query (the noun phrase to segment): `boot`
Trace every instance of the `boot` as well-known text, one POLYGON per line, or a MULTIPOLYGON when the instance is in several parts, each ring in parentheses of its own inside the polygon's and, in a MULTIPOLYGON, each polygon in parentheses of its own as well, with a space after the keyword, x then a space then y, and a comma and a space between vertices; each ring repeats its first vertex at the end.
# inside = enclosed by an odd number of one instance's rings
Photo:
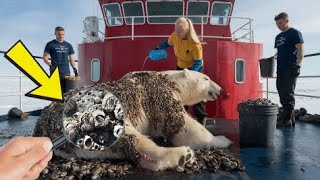
POLYGON ((284 121, 285 113, 282 109, 280 112, 279 110, 279 116, 278 114, 277 122, 276 126, 278 127, 282 127, 284 125, 284 121))
POLYGON ((283 121, 285 126, 289 128, 291 128, 293 126, 293 122, 292 121, 293 115, 292 111, 285 111, 285 114, 284 121, 283 121))
POLYGON ((202 117, 204 118, 197 118, 199 123, 203 125, 205 128, 206 125, 207 117, 202 117))
POLYGON ((291 118, 292 126, 295 126, 295 115, 293 113, 291 118))

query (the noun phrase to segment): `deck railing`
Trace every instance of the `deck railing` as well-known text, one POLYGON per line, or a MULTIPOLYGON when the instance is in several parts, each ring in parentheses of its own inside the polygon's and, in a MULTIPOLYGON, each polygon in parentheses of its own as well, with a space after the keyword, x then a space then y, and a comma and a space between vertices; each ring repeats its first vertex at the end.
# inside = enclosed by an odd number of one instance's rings
MULTIPOLYGON (((269 77, 265 78, 266 80, 266 91, 262 91, 265 93, 266 93, 266 98, 269 99, 269 94, 278 94, 278 92, 270 91, 269 90, 269 79, 276 79, 276 77, 269 77)), ((312 98, 320 99, 320 96, 309 95, 303 94, 299 94, 295 93, 295 96, 299 97, 303 97, 312 98)), ((303 78, 301 79, 316 78, 320 78, 320 76, 316 75, 314 76, 299 76, 298 79, 303 78)), ((320 54, 320 53, 313 53, 315 54, 310 54, 304 55, 304 59, 305 58, 316 56, 319 56, 320 54)))
MULTIPOLYGON (((195 26, 200 26, 200 33, 198 32, 199 37, 202 41, 204 38, 215 39, 230 39, 236 41, 242 40, 246 40, 250 42, 254 42, 253 32, 252 27, 252 23, 253 19, 245 17, 223 16, 187 16, 193 18, 201 18, 201 23, 194 23, 195 26), (241 26, 237 28, 231 33, 231 36, 215 36, 208 33, 206 34, 204 33, 205 25, 216 26, 225 26, 230 25, 231 21, 235 21, 238 20, 246 21, 238 26, 241 26), (211 24, 210 22, 212 18, 220 18, 227 19, 226 24, 211 24), (238 37, 237 34, 241 34, 238 37)), ((135 32, 135 27, 142 25, 135 23, 135 18, 155 18, 182 17, 180 16, 131 16, 129 17, 114 17, 100 18, 97 20, 103 20, 108 28, 111 28, 115 26, 131 26, 131 33, 127 35, 117 36, 109 36, 99 30, 96 31, 104 36, 103 40, 120 39, 127 39, 129 38, 133 40, 136 38, 160 38, 158 37, 164 38, 170 35, 161 35, 157 34, 151 35, 137 35, 135 32), (113 25, 109 26, 107 22, 113 19, 121 19, 122 21, 121 25, 113 25), (131 19, 131 23, 127 24, 124 19, 131 19)), ((144 24, 160 25, 163 24, 174 24, 172 23, 151 23, 145 22, 144 24)), ((91 26, 87 21, 83 21, 86 26, 91 26)))

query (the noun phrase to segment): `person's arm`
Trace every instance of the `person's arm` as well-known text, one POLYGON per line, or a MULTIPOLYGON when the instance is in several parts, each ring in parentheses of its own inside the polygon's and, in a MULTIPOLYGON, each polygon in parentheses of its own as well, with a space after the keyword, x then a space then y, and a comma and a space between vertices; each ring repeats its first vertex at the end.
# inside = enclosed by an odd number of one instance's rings
POLYGON ((43 57, 44 62, 49 66, 51 66, 52 65, 50 60, 49 59, 50 54, 46 52, 44 52, 43 57))
POLYGON ((171 46, 173 46, 173 42, 174 34, 172 33, 167 40, 162 41, 156 48, 157 49, 165 49, 171 46))
POLYGON ((197 44, 193 49, 191 53, 192 55, 192 57, 194 61, 193 66, 192 65, 191 70, 195 71, 199 71, 201 68, 203 64, 202 65, 203 61, 203 57, 202 46, 199 44, 197 44))
POLYGON ((74 51, 72 46, 70 44, 69 55, 69 61, 71 66, 72 66, 75 76, 78 77, 79 75, 76 67, 74 55, 74 51))
POLYGON ((304 55, 304 47, 303 43, 298 43, 300 44, 296 44, 295 46, 297 49, 297 65, 300 66, 301 66, 304 55))
POLYGON ((69 55, 69 60, 70 64, 74 70, 75 67, 76 69, 75 57, 74 59, 74 54, 70 54, 72 55, 69 55))
POLYGON ((50 45, 48 42, 45 47, 44 54, 43 55, 43 59, 45 63, 49 66, 51 66, 52 65, 50 60, 49 59, 50 53, 49 55, 50 51, 50 45))
POLYGON ((166 49, 171 46, 169 44, 168 41, 168 40, 165 40, 161 42, 156 48, 157 49, 166 49))
POLYGON ((297 49, 297 65, 300 66, 301 66, 302 61, 304 56, 304 47, 303 45, 304 41, 302 35, 300 31, 296 30, 293 37, 293 42, 295 46, 297 49))

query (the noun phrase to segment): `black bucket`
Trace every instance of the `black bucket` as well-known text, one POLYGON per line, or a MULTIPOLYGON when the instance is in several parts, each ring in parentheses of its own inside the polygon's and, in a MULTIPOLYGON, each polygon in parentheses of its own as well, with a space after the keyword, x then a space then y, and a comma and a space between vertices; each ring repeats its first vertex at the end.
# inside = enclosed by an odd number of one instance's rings
POLYGON ((240 144, 242 147, 255 146, 272 147, 275 134, 277 119, 278 109, 278 105, 266 105, 262 106, 252 105, 248 105, 244 103, 240 103, 238 106, 239 118, 240 140, 240 144))
POLYGON ((65 76, 65 82, 66 92, 70 91, 68 90, 76 89, 80 87, 80 77, 69 76, 65 76))
POLYGON ((275 60, 272 58, 264 58, 259 60, 260 64, 260 67, 261 77, 273 77, 275 66, 275 60))

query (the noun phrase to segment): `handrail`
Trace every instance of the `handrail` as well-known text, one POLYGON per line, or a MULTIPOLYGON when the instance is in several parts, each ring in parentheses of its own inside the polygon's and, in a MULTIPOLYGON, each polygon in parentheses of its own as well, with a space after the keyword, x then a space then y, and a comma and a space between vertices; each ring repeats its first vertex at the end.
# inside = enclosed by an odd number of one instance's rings
POLYGON ((19 96, 19 108, 22 109, 22 97, 24 93, 22 91, 22 78, 25 77, 21 72, 20 70, 19 75, 0 75, 0 79, 2 77, 18 77, 19 79, 19 93, 14 93, 4 94, 0 94, 0 97, 15 96, 19 96))
MULTIPOLYGON (((276 92, 269 91, 269 79, 276 79, 276 77, 268 77, 264 78, 266 79, 267 90, 266 91, 262 91, 266 93, 266 98, 269 99, 269 93, 272 94, 279 94, 276 92)), ((295 96, 306 97, 320 99, 320 96, 307 95, 303 94, 296 94, 295 92, 295 96)), ((301 76, 297 77, 298 79, 303 78, 320 78, 320 75, 315 75, 313 76, 301 76)), ((314 54, 310 54, 304 55, 304 57, 308 57, 319 56, 320 54, 320 53, 312 53, 314 54)))
MULTIPOLYGON (((199 37, 202 41, 204 37, 205 38, 226 39, 237 40, 241 39, 248 40, 251 42, 254 40, 252 28, 252 23, 253 19, 245 17, 225 16, 220 16, 204 15, 206 16, 198 15, 191 15, 193 16, 188 16, 186 17, 197 18, 201 18, 201 23, 193 23, 196 25, 200 25, 200 33, 199 37), (209 19, 205 23, 204 20, 210 18, 223 18, 228 19, 228 23, 224 25, 226 26, 229 25, 231 20, 238 19, 245 20, 249 21, 243 25, 239 28, 232 32, 230 37, 220 36, 211 36, 208 34, 204 34, 204 25, 208 24, 214 26, 222 26, 222 24, 211 24, 209 19), (233 36, 241 30, 248 31, 246 34, 239 37, 231 37, 233 36), (248 35, 250 35, 249 38, 242 38, 248 35)), ((131 31, 130 35, 116 36, 110 36, 106 35, 103 39, 107 40, 116 39, 120 39, 129 38, 133 40, 135 39, 133 38, 139 38, 160 37, 167 37, 170 35, 135 35, 135 26, 138 25, 142 25, 139 23, 140 24, 135 24, 135 18, 156 18, 177 17, 181 17, 181 15, 169 15, 153 16, 149 16, 143 15, 145 16, 128 16, 124 17, 120 16, 116 17, 110 17, 98 18, 98 20, 110 21, 110 19, 120 19, 122 20, 122 24, 118 26, 121 26, 126 25, 131 26, 131 31), (130 24, 126 24, 124 19, 125 19, 126 17, 126 19, 131 18, 131 22, 130 24)), ((147 24, 157 25, 158 24, 175 24, 173 23, 152 23, 144 22, 147 24)), ((106 25, 111 28, 117 26, 119 25, 114 25, 108 26, 108 24, 106 21, 106 25)), ((101 32, 102 31, 97 30, 102 34, 105 34, 101 32)), ((86 23, 85 20, 84 23, 86 23)))
MULTIPOLYGON (((33 58, 38 59, 43 59, 43 57, 39 56, 32 56, 33 58)), ((7 51, 0 50, 0 54, 5 54, 6 52, 7 51)), ((78 60, 75 60, 75 62, 78 62, 78 60)), ((50 60, 51 60, 51 58, 47 58, 50 60)))
MULTIPOLYGON (((301 97, 306 97, 320 99, 320 96, 307 95, 301 94, 296 94, 296 93, 293 95, 301 97)), ((267 93, 272 94, 279 94, 276 92, 270 91, 267 93)), ((264 91, 262 92, 266 92, 268 91, 264 91)))

